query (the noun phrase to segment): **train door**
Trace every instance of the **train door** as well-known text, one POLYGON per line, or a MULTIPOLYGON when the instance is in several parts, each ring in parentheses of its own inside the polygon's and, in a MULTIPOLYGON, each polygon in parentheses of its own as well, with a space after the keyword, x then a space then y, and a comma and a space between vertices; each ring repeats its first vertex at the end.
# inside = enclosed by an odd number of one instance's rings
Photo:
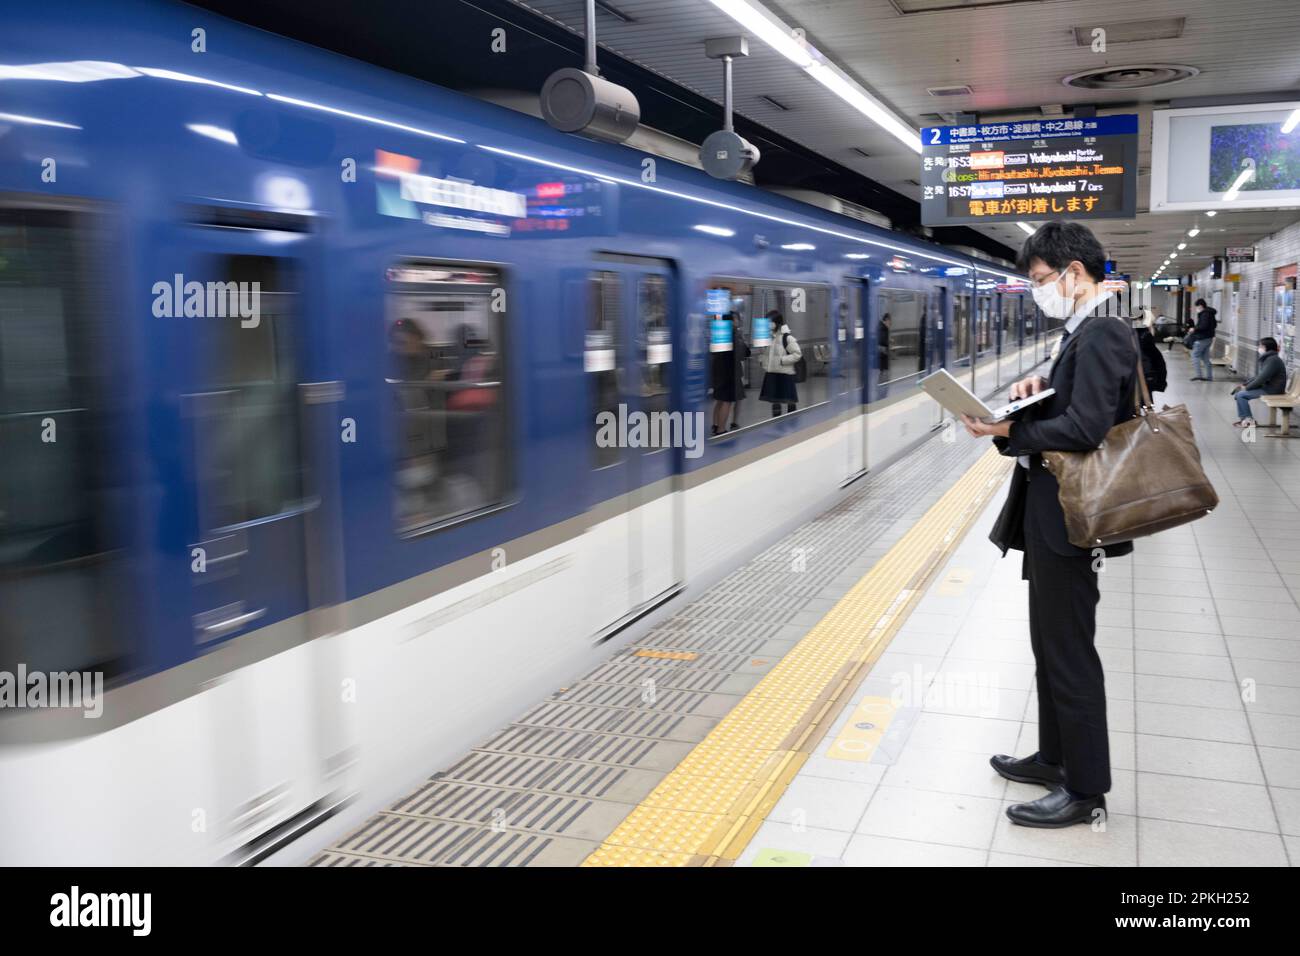
MULTIPOLYGON (((312 316, 320 307, 308 288, 308 276, 319 275, 315 238, 299 218, 258 218, 255 224, 236 225, 214 210, 210 220, 183 225, 168 245, 172 268, 168 268, 173 348, 168 357, 180 378, 181 456, 190 507, 186 519, 193 643, 203 650, 251 634, 277 648, 296 648, 324 632, 321 620, 308 612, 337 598, 337 570, 318 522, 327 499, 337 500, 323 456, 335 447, 317 430, 331 391, 316 373, 322 337, 312 316)), ((323 687, 336 691, 339 684, 320 674, 285 672, 284 657, 274 657, 209 690, 214 726, 208 729, 218 768, 211 788, 219 801, 220 843, 234 851, 325 798, 329 781, 325 759, 341 751, 343 731, 333 722, 339 711, 324 700, 323 687)))
POLYGON ((676 396, 673 326, 676 284, 671 264, 647 257, 603 254, 589 280, 593 289, 584 363, 597 410, 592 512, 600 521, 592 555, 600 562, 599 579, 609 585, 603 593, 593 593, 596 637, 604 640, 675 594, 681 585, 681 515, 677 483, 679 457, 692 442, 702 446, 707 437, 706 426, 683 410, 676 396))
POLYGON ((866 280, 855 277, 846 277, 840 288, 840 304, 836 336, 839 348, 839 391, 849 397, 848 407, 851 411, 846 447, 846 479, 852 479, 866 471, 866 446, 868 433, 862 385, 862 374, 865 367, 865 321, 864 312, 866 280))

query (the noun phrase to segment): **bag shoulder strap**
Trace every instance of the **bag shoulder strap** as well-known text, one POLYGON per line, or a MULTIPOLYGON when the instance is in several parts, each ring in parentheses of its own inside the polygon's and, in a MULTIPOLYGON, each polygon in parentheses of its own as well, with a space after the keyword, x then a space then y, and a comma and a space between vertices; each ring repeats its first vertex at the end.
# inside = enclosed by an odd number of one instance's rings
POLYGON ((1140 342, 1136 331, 1133 331, 1133 342, 1137 353, 1136 360, 1136 381, 1134 389, 1134 404, 1135 414, 1142 415, 1144 409, 1154 409, 1153 401, 1147 384, 1142 362, 1142 352, 1140 342))

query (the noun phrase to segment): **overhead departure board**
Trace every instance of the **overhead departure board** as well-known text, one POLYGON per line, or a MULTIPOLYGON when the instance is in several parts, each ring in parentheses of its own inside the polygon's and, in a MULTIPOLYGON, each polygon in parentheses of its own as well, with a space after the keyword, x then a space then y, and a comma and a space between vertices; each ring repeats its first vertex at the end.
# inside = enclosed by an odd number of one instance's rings
POLYGON ((1135 217, 1138 119, 1135 113, 1103 117, 1046 119, 997 124, 933 127, 922 129, 922 220, 925 225, 948 225, 1017 220, 1131 218, 1135 217))

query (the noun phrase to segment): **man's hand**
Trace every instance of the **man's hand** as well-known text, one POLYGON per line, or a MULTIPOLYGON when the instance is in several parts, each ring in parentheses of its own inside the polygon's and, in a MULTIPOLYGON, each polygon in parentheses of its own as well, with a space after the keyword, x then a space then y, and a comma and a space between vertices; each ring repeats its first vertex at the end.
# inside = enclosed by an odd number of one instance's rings
POLYGON ((989 424, 967 415, 962 415, 962 421, 971 437, 989 437, 993 436, 1008 437, 1012 423, 1009 419, 993 424, 989 424))
POLYGON ((1022 399, 1041 392, 1047 387, 1047 380, 1040 376, 1029 376, 1013 384, 1010 389, 1010 399, 1015 400, 1022 399))

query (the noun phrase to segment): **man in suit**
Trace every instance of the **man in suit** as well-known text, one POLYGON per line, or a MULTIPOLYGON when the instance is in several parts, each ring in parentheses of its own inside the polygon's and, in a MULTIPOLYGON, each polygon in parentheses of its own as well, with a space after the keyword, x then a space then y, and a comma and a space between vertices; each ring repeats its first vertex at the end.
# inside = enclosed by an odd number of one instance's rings
POLYGON ((1073 222, 1048 222, 1025 241, 1018 263, 1031 279, 1035 301, 1047 315, 1067 322, 1047 378, 1032 375, 1011 386, 1013 400, 1052 388, 1056 394, 1026 409, 1020 420, 987 424, 965 416, 966 429, 974 436, 992 436, 1001 453, 1018 457, 1006 502, 990 539, 1006 553, 1008 547, 1023 551, 1022 576, 1028 581, 1030 638, 1035 659, 1039 717, 1039 749, 1023 759, 999 754, 990 760, 994 769, 1009 780, 1047 785, 1047 796, 1007 808, 1012 822, 1032 827, 1061 827, 1094 820, 1105 813, 1105 793, 1111 788, 1103 669, 1094 645, 1099 573, 1105 557, 1131 553, 1129 542, 1089 550, 1069 543, 1055 477, 1043 466, 1042 451, 1088 451, 1098 448, 1110 428, 1131 417, 1139 358, 1129 321, 1095 313, 1111 294, 1103 289, 1105 252, 1088 228, 1073 222))

